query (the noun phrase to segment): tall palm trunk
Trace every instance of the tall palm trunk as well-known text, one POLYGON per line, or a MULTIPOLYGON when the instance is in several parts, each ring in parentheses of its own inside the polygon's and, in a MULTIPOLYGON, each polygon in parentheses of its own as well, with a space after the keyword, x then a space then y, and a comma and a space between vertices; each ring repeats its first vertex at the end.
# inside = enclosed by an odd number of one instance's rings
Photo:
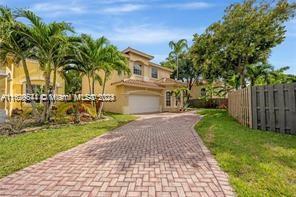
MULTIPOLYGON (((102 90, 102 94, 103 96, 105 92, 105 88, 107 79, 107 74, 105 70, 103 83, 102 90)), ((102 100, 100 103, 98 114, 98 118, 101 118, 102 116, 102 111, 104 102, 102 100)))
POLYGON ((179 64, 179 59, 177 54, 176 60, 177 74, 177 81, 179 78, 179 69, 178 66, 179 68, 178 62, 179 64))
POLYGON ((46 122, 48 121, 50 117, 50 113, 51 103, 49 99, 50 89, 50 71, 46 71, 45 74, 45 87, 44 89, 47 99, 44 103, 44 108, 42 116, 42 122, 46 122))
POLYGON ((56 92, 56 88, 57 74, 57 66, 54 66, 53 80, 53 94, 57 93, 56 92))
POLYGON ((91 80, 90 75, 87 75, 89 88, 89 94, 93 94, 92 93, 91 80))
POLYGON ((92 94, 96 93, 95 92, 95 77, 93 75, 92 80, 92 94))
MULTIPOLYGON (((27 88, 28 88, 28 92, 29 94, 33 94, 34 93, 30 77, 27 65, 25 58, 22 58, 22 64, 25 75, 27 88)), ((33 99, 31 102, 32 108, 32 113, 35 119, 36 118, 39 116, 38 113, 36 105, 36 103, 33 99)))

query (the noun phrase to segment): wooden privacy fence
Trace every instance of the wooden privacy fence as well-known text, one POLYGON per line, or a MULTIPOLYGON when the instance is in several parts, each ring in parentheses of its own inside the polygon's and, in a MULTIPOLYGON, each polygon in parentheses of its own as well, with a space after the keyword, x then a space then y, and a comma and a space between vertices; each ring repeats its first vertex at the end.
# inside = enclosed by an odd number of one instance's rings
POLYGON ((237 120, 242 124, 246 126, 252 127, 252 118, 251 99, 251 88, 249 87, 247 88, 235 91, 230 92, 228 96, 228 110, 229 114, 237 120))
POLYGON ((229 94, 229 114, 239 121, 242 124, 250 127, 256 129, 281 132, 281 133, 296 134, 296 82, 291 84, 285 84, 262 86, 258 86, 250 87, 240 90, 234 91, 229 94))

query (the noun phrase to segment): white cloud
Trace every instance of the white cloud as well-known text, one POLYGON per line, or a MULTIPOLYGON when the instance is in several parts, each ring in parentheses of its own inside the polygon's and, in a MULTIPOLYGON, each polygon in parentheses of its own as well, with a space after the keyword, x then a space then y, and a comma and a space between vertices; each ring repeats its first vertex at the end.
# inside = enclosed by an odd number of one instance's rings
POLYGON ((186 39, 190 42, 193 38, 193 34, 196 33, 200 34, 204 31, 205 27, 199 28, 185 28, 169 27, 164 25, 144 23, 145 24, 129 24, 119 23, 121 24, 116 24, 105 29, 97 28, 101 25, 86 26, 82 25, 76 29, 78 33, 85 33, 95 36, 93 37, 105 36, 113 42, 119 43, 124 45, 141 44, 146 44, 150 45, 167 43, 172 40, 186 39))
POLYGON ((162 7, 170 8, 183 9, 204 9, 212 7, 213 5, 206 2, 189 2, 187 3, 176 3, 170 4, 166 4, 162 7))
POLYGON ((41 12, 46 15, 54 16, 70 14, 74 14, 72 13, 78 14, 85 13, 86 9, 84 6, 72 3, 68 4, 64 3, 66 4, 53 3, 37 3, 32 6, 32 10, 37 12, 41 12))
POLYGON ((124 4, 122 5, 110 7, 107 7, 101 10, 102 12, 110 14, 118 14, 132 12, 144 9, 145 7, 146 9, 146 5, 138 4, 124 4))
POLYGON ((163 43, 167 43, 172 40, 177 40, 185 38, 186 39, 190 40, 193 38, 193 34, 197 31, 196 29, 176 28, 172 28, 164 26, 159 25, 145 24, 142 24, 138 25, 132 25, 118 26, 114 27, 111 31, 107 32, 105 35, 113 41, 130 44, 150 44, 163 43))

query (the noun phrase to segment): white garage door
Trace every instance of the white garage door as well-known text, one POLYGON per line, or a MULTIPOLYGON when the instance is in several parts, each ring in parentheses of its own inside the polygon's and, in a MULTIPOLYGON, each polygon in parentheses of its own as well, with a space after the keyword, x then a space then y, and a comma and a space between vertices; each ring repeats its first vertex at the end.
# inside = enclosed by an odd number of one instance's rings
POLYGON ((131 114, 142 113, 159 112, 160 108, 160 97, 158 96, 139 95, 130 95, 129 98, 129 113, 131 114))

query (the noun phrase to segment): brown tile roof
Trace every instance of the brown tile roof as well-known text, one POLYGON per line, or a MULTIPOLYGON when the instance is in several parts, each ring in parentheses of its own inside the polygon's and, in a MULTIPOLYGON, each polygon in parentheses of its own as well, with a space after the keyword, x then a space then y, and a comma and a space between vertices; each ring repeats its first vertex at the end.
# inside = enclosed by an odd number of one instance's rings
POLYGON ((110 85, 124 85, 128 86, 143 87, 155 89, 163 89, 165 88, 161 85, 153 82, 140 80, 130 79, 125 79, 117 82, 115 82, 110 85))

